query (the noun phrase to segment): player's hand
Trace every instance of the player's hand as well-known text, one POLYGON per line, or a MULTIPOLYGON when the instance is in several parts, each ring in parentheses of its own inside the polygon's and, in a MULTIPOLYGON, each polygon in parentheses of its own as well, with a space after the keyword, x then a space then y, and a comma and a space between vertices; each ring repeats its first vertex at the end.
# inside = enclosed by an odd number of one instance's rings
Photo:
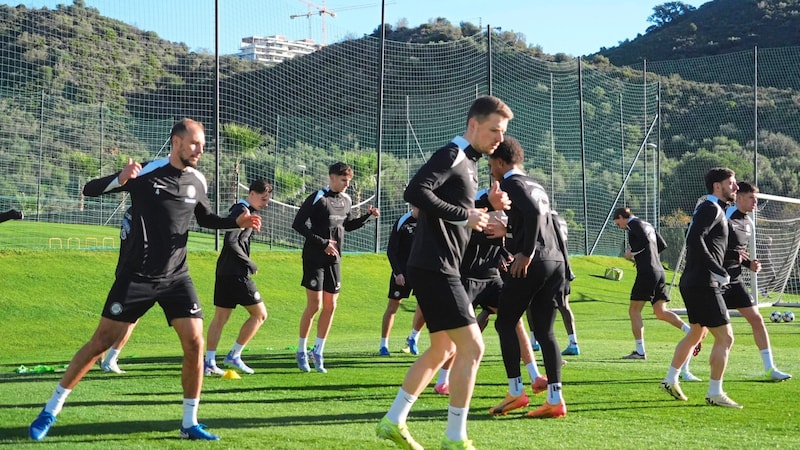
POLYGON ((509 210, 511 206, 511 201, 508 197, 506 193, 500 189, 500 185, 499 181, 494 181, 492 187, 489 191, 488 196, 489 201, 495 211, 509 210))
POLYGON ((525 278, 527 275, 527 270, 531 262, 531 257, 524 255, 521 253, 517 253, 514 257, 512 264, 511 262, 510 271, 512 277, 517 278, 525 278))
POLYGON ((373 206, 374 205, 370 205, 368 209, 369 214, 370 214, 375 217, 379 217, 380 215, 379 209, 378 208, 373 206))
POLYGON ((118 176, 118 181, 120 185, 126 184, 129 180, 137 177, 142 168, 141 163, 135 162, 132 158, 128 158, 128 162, 118 176))
POLYGON ((760 272, 760 271, 762 267, 760 261, 756 259, 750 261, 750 270, 756 273, 760 272))
POLYGON ((726 273, 724 276, 710 271, 712 280, 717 282, 718 283, 720 288, 729 284, 730 282, 730 276, 726 273))
POLYGON ((336 247, 337 241, 333 240, 329 240, 327 245, 324 251, 326 255, 331 256, 337 257, 339 254, 339 252, 336 247))
POLYGON ((486 226, 488 222, 489 216, 486 208, 482 208, 478 209, 474 208, 468 211, 469 216, 467 222, 467 227, 476 231, 482 231, 486 226))
POLYGON ((626 249, 624 256, 626 259, 631 260, 633 257, 632 253, 630 249, 626 249))
POLYGON ((252 215, 249 210, 245 210, 241 215, 237 217, 236 221, 237 225, 241 228, 251 228, 257 231, 260 230, 262 222, 260 216, 256 215, 252 215))
POLYGON ((487 237, 494 239, 505 237, 507 233, 506 224, 498 215, 492 215, 484 231, 487 237))
POLYGON ((404 275, 402 274, 398 274, 396 275, 395 276, 395 284, 397 284, 399 286, 405 286, 406 281, 404 275))

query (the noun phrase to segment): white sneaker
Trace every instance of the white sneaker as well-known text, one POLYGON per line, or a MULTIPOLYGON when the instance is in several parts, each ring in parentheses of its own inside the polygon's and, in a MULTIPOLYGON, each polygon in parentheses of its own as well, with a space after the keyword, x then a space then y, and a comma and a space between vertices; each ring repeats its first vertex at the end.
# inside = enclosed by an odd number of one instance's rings
POLYGON ((204 361, 204 372, 205 376, 222 375, 226 372, 224 370, 218 367, 214 361, 204 361))
POLYGON ((101 365, 102 370, 105 372, 112 372, 118 374, 123 374, 127 372, 121 369, 120 369, 117 363, 117 361, 111 361, 109 362, 103 362, 101 365))
POLYGON ((681 378, 683 381, 694 382, 699 382, 703 380, 690 372, 688 371, 682 371, 681 374, 681 378))
POLYGON ((737 403, 728 397, 726 393, 722 393, 717 395, 711 396, 706 396, 706 400, 707 404, 715 406, 719 406, 733 408, 741 409, 744 407, 737 403))

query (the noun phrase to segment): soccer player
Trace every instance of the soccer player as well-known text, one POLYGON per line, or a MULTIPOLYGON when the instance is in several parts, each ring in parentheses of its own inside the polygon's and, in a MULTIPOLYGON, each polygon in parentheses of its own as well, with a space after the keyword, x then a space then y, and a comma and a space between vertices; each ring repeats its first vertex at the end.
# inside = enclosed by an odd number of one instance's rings
MULTIPOLYGON (((636 348, 622 359, 641 360, 646 359, 642 311, 646 302, 650 302, 656 318, 672 325, 687 334, 691 328, 678 315, 668 309, 666 305, 670 300, 666 291, 666 275, 658 255, 667 247, 666 242, 651 224, 638 218, 626 207, 616 208, 613 214, 614 222, 619 228, 628 232, 630 247, 625 253, 625 258, 634 260, 637 272, 630 296, 629 315, 636 348)), ((682 366, 681 375, 685 381, 702 381, 689 371, 689 360, 682 366)), ((699 343, 694 352, 695 357, 700 350, 699 343)))
POLYGON ((790 374, 782 372, 775 367, 768 333, 761 315, 753 298, 747 291, 741 278, 742 269, 746 267, 756 274, 762 269, 761 262, 757 259, 751 259, 747 252, 747 248, 754 229, 750 214, 757 206, 759 189, 752 184, 745 182, 739 182, 735 205, 729 206, 726 213, 730 226, 730 231, 727 251, 725 255, 724 266, 730 278, 730 283, 722 288, 722 294, 728 309, 737 309, 748 322, 752 329, 754 339, 761 356, 765 372, 765 377, 770 380, 782 381, 792 378, 790 374))
POLYGON ((10 220, 23 220, 24 216, 23 212, 13 209, 0 213, 0 223, 10 220))
MULTIPOLYGON (((258 272, 258 267, 250 257, 250 243, 253 229, 238 229, 226 232, 223 246, 217 261, 214 295, 215 313, 207 331, 207 348, 204 365, 205 375, 221 375, 225 372, 216 365, 216 350, 224 327, 236 306, 241 304, 250 315, 240 329, 238 336, 230 352, 225 357, 222 363, 250 375, 255 371, 242 361, 241 354, 244 348, 255 335, 267 317, 267 312, 261 296, 251 276, 258 272)), ((247 198, 238 201, 229 209, 229 217, 235 218, 247 211, 252 214, 268 206, 273 186, 264 180, 259 179, 251 182, 247 198)))
MULTIPOLYGON (((378 437, 391 440, 404 449, 422 449, 409 432, 406 421, 412 407, 439 367, 452 355, 456 354, 451 377, 447 427, 440 447, 467 449, 475 448, 467 437, 466 422, 477 370, 484 352, 483 340, 472 308, 461 281, 459 268, 472 230, 482 231, 489 220, 485 210, 473 207, 478 183, 476 161, 484 154, 491 154, 501 142, 513 113, 502 100, 491 96, 481 96, 473 102, 467 114, 466 132, 435 152, 410 181, 405 191, 405 200, 421 209, 408 264, 408 272, 430 333, 430 346, 410 367, 399 391, 389 410, 376 427, 378 437)), ((508 209, 508 200, 496 181, 488 197, 495 210, 508 209)))
POLYGON ((709 195, 695 209, 686 239, 686 263, 679 285, 684 300, 691 329, 677 345, 667 374, 660 384, 662 389, 676 399, 685 401, 689 399, 681 390, 678 380, 680 368, 689 358, 693 348, 700 342, 707 331, 713 335, 714 342, 709 359, 710 365, 710 380, 706 398, 707 404, 735 408, 743 407, 729 398, 722 388, 723 377, 733 342, 733 334, 728 312, 720 289, 730 282, 730 277, 723 265, 728 245, 729 225, 724 210, 726 203, 735 201, 738 189, 734 172, 727 168, 711 168, 705 175, 705 184, 709 195))
POLYGON ((299 369, 304 372, 311 372, 306 351, 308 339, 315 315, 321 310, 317 328, 317 335, 312 355, 316 371, 326 373, 323 354, 325 344, 332 322, 341 285, 340 263, 344 232, 362 228, 370 218, 379 216, 378 208, 370 206, 367 213, 359 217, 353 217, 351 212, 352 200, 346 191, 353 177, 353 169, 343 162, 336 162, 329 167, 329 186, 313 193, 306 198, 295 216, 292 227, 306 239, 302 250, 303 268, 302 286, 306 288, 307 304, 300 320, 298 350, 296 358, 299 369))
MULTIPOLYGON (((389 237, 386 251, 388 260, 392 269, 389 285, 388 300, 387 306, 383 316, 379 354, 383 356, 390 356, 388 341, 397 311, 404 298, 409 298, 412 288, 406 277, 406 268, 419 212, 418 207, 412 206, 410 211, 405 213, 394 223, 389 237)), ((416 341, 413 341, 413 353, 417 355, 416 341)), ((407 341, 410 351, 412 351, 412 344, 407 341)))
POLYGON ((29 436, 36 441, 44 439, 62 408, 67 397, 104 351, 158 301, 169 323, 178 334, 184 354, 181 379, 183 390, 183 418, 179 436, 186 439, 220 440, 196 420, 203 375, 203 332, 202 309, 186 264, 188 232, 193 215, 200 226, 219 229, 246 228, 258 229, 262 223, 260 217, 245 212, 237 218, 224 218, 214 214, 207 196, 206 179, 196 168, 205 146, 205 132, 202 123, 183 118, 173 126, 170 135, 171 151, 168 157, 150 162, 143 166, 131 158, 120 172, 90 181, 83 188, 84 195, 93 197, 112 192, 128 191, 132 200, 132 215, 129 245, 121 246, 117 275, 108 295, 99 325, 89 341, 74 355, 55 391, 29 429, 29 436))
POLYGON ((546 403, 526 415, 533 418, 558 418, 566 416, 566 408, 562 394, 561 371, 561 356, 553 329, 556 312, 555 298, 565 283, 565 263, 550 209, 549 198, 543 187, 525 174, 522 169, 524 154, 522 147, 516 139, 508 137, 489 158, 492 177, 502 180, 499 187, 508 195, 511 205, 508 215, 508 233, 514 237, 506 242, 506 248, 513 257, 499 302, 495 326, 499 335, 502 354, 508 380, 509 390, 504 400, 497 406, 489 410, 491 415, 500 415, 527 406, 527 400, 520 374, 520 346, 516 328, 524 312, 530 307, 534 323, 533 329, 535 337, 540 344, 548 382, 546 403))

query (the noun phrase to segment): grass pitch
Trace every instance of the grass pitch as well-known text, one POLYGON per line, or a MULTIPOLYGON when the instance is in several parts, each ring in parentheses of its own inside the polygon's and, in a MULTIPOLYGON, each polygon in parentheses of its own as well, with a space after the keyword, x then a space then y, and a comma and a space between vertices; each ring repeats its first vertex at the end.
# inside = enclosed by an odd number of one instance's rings
MULTIPOLYGON (((129 372, 120 376, 93 369, 75 389, 45 442, 52 448, 186 448, 200 445, 241 449, 370 449, 393 448, 391 443, 376 439, 373 428, 390 405, 413 357, 399 351, 409 330, 415 302, 407 299, 398 314, 390 342, 391 358, 377 356, 390 269, 384 255, 346 255, 343 262, 343 290, 325 354, 329 374, 299 373, 294 361, 298 321, 305 304, 299 253, 257 251, 253 257, 262 269, 256 277, 270 316, 242 357, 257 373, 237 380, 206 377, 198 417, 223 439, 216 443, 189 442, 178 439, 181 411, 179 342, 157 307, 144 316, 122 354, 120 365, 129 372)), ((800 448, 800 379, 779 383, 763 381, 761 361, 748 324, 741 318, 732 318, 736 339, 723 386, 731 397, 745 406, 740 411, 704 405, 707 382, 682 384, 690 401, 678 402, 659 390, 658 383, 665 374, 680 331, 658 320, 645 308, 646 362, 619 359, 634 348, 626 309, 634 271, 629 263, 616 258, 583 257, 572 259, 576 275, 571 302, 576 318, 581 356, 567 357, 562 379, 569 414, 563 419, 535 420, 524 418, 525 410, 494 419, 487 412, 504 397, 507 387, 496 334, 490 325, 484 335, 487 351, 479 372, 468 425, 469 436, 478 448, 800 448), (624 279, 616 283, 600 277, 609 266, 625 267, 624 279)), ((30 446, 26 429, 53 391, 60 377, 58 373, 18 375, 15 368, 65 364, 96 327, 117 259, 117 251, 49 250, 0 250, 0 318, 0 446, 30 446)), ((416 439, 428 448, 438 448, 445 427, 447 398, 432 393, 432 384, 413 408, 408 424, 416 439)), ((800 322, 768 324, 777 366, 800 378, 800 322)), ((216 253, 190 252, 190 269, 210 321, 216 253)), ((218 353, 225 355, 247 313, 237 308, 224 331, 218 353)), ((711 338, 693 364, 693 372, 707 381, 711 338)), ((567 343, 563 326, 557 318, 556 329, 560 344, 567 343)), ((531 398, 533 408, 545 400, 541 394, 531 398)), ((427 336, 423 334, 420 347, 427 348, 427 336)), ((768 322, 770 308, 761 310, 768 322)))

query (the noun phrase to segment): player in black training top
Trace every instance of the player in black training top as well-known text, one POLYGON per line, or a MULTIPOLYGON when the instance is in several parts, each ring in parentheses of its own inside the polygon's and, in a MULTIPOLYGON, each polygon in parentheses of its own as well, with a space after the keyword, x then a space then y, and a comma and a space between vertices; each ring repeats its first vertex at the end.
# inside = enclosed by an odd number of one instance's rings
MULTIPOLYGON (((388 302, 382 320, 381 338, 379 350, 379 356, 391 356, 388 341, 396 314, 403 299, 409 298, 413 290, 411 285, 407 280, 406 274, 407 270, 407 263, 416 227, 419 209, 412 205, 411 210, 402 215, 393 225, 388 240, 386 254, 392 270, 389 283, 388 302)), ((409 352, 417 354, 415 339, 412 343, 407 341, 409 352)), ((417 314, 415 311, 415 319, 417 314)))
POLYGON ((709 387, 705 398, 709 405, 737 408, 743 407, 728 397, 722 388, 722 381, 733 340, 733 334, 727 309, 720 289, 730 282, 730 277, 723 266, 729 238, 729 225, 724 210, 727 203, 735 201, 738 188, 734 172, 726 168, 712 168, 705 174, 705 183, 708 194, 696 207, 686 236, 686 263, 679 285, 686 308, 691 329, 677 345, 667 374, 660 386, 675 399, 687 400, 678 383, 679 369, 689 357, 693 349, 703 338, 708 330, 715 338, 709 361, 711 366, 709 387))
MULTIPOLYGON (((781 381, 791 379, 792 375, 778 370, 774 363, 769 336, 762 317, 758 310, 756 302, 747 290, 741 276, 743 268, 751 270, 754 274, 760 272, 762 266, 759 260, 751 257, 747 250, 752 236, 755 231, 752 216, 748 215, 757 207, 759 189, 752 184, 745 182, 739 182, 735 205, 728 206, 726 213, 730 227, 728 246, 724 262, 724 266, 730 277, 730 283, 722 288, 722 294, 728 309, 736 309, 749 323, 753 332, 753 336, 761 357, 765 372, 764 377, 769 380, 781 381)), ((756 277, 752 274, 751 279, 756 277)))
MULTIPOLYGON (((430 333, 431 345, 411 367, 390 409, 377 426, 376 432, 379 437, 397 442, 402 448, 421 448, 407 431, 406 420, 411 408, 430 380, 431 374, 456 351, 451 386, 447 429, 442 444, 448 447, 456 445, 466 448, 472 446, 466 435, 466 418, 477 372, 485 347, 470 303, 460 279, 460 265, 472 230, 481 231, 488 221, 486 211, 473 208, 478 184, 476 162, 483 154, 491 154, 500 143, 513 114, 506 104, 496 97, 484 96, 474 101, 467 115, 466 132, 435 152, 408 184, 403 198, 421 209, 408 266, 408 274, 430 333)), ((496 210, 507 209, 507 199, 495 183, 489 197, 496 210)))
MULTIPOLYGON (((689 326, 676 314, 667 308, 668 297, 666 287, 666 275, 660 260, 659 255, 667 246, 666 242, 650 223, 642 220, 636 216, 626 207, 616 208, 613 214, 613 221, 619 228, 628 232, 630 248, 625 251, 625 258, 634 260, 637 273, 630 295, 629 316, 631 323, 631 327, 635 340, 635 350, 622 359, 641 360, 647 359, 644 342, 644 324, 642 316, 642 311, 646 302, 650 302, 656 318, 666 322, 686 333, 689 331, 689 326)), ((681 371, 685 380, 699 381, 688 369, 688 359, 681 371)))
MULTIPOLYGON (((225 234, 224 243, 217 261, 214 294, 215 313, 207 331, 207 348, 204 365, 205 375, 221 375, 225 372, 216 365, 216 351, 224 327, 237 305, 242 305, 250 315, 242 326, 230 352, 225 357, 222 363, 248 374, 255 372, 241 360, 242 350, 254 336, 267 317, 267 312, 261 295, 251 277, 258 272, 258 267, 250 257, 250 241, 253 233, 253 229, 239 229, 229 231, 225 234)), ((237 217, 245 211, 253 213, 268 206, 273 186, 264 180, 256 180, 250 183, 247 199, 240 200, 229 209, 229 217, 237 217)))
POLYGON ((540 185, 522 171, 524 152, 518 140, 508 137, 489 158, 493 178, 502 180, 499 187, 508 194, 511 205, 508 215, 508 222, 506 247, 513 260, 510 265, 498 306, 498 311, 495 326, 499 335, 503 359, 508 379, 509 391, 504 401, 489 411, 493 415, 503 415, 512 410, 527 406, 528 400, 520 374, 520 344, 515 330, 524 312, 530 307, 534 323, 534 334, 541 347, 548 383, 547 401, 540 407, 528 413, 529 417, 539 418, 562 417, 566 414, 566 407, 561 394, 561 356, 553 329, 556 312, 555 298, 564 285, 565 273, 565 263, 551 213, 548 195, 540 185))
POLYGON ((246 212, 238 217, 220 217, 213 213, 207 195, 207 185, 204 176, 195 169, 205 147, 204 125, 190 119, 183 119, 173 126, 171 133, 171 152, 168 158, 153 161, 143 166, 129 158, 123 171, 88 182, 82 191, 88 196, 124 191, 129 192, 132 203, 131 227, 126 245, 121 246, 117 275, 104 306, 100 323, 92 337, 73 357, 53 395, 29 429, 29 436, 35 440, 44 439, 68 395, 104 351, 127 330, 130 325, 158 302, 165 314, 168 322, 177 332, 184 354, 181 380, 183 388, 183 418, 180 434, 185 439, 218 440, 218 436, 209 433, 196 419, 203 376, 203 332, 202 309, 186 264, 186 245, 192 217, 203 227, 221 229, 244 228, 260 228, 261 218, 246 212))
POLYGON ((351 210, 353 199, 345 192, 353 177, 353 169, 342 161, 329 166, 330 185, 308 196, 301 206, 294 220, 292 227, 306 239, 302 250, 303 270, 302 286, 306 287, 307 305, 300 319, 298 351, 296 355, 297 364, 301 371, 306 372, 310 371, 306 350, 308 337, 316 314, 321 310, 317 328, 317 336, 312 355, 316 370, 325 374, 323 353, 325 341, 331 327, 341 283, 340 268, 341 250, 345 232, 359 229, 372 217, 379 217, 379 210, 370 205, 367 214, 353 218, 351 210))

